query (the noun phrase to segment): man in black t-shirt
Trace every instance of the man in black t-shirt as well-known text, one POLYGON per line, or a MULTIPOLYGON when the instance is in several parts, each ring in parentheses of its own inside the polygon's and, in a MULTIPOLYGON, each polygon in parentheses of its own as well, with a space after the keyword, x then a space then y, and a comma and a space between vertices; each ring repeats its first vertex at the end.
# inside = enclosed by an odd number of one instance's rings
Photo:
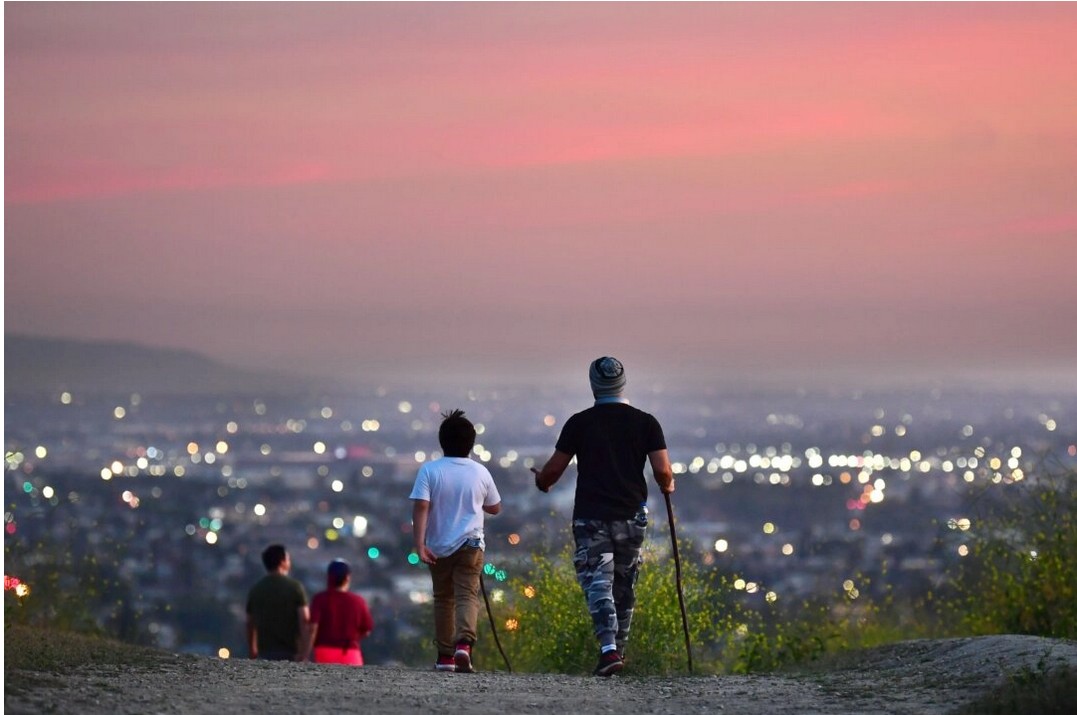
POLYGON ((594 674, 609 677, 623 668, 623 651, 629 633, 635 602, 635 585, 641 560, 640 554, 647 524, 647 486, 643 470, 649 460, 655 480, 664 494, 674 492, 675 484, 662 429, 655 417, 628 404, 623 395, 626 380, 623 365, 615 358, 603 357, 591 362, 589 374, 595 405, 571 417, 564 425, 553 454, 541 470, 534 469, 536 487, 545 492, 559 480, 574 456, 577 461, 577 482, 572 523, 575 548, 573 560, 579 582, 585 594, 601 652, 594 674))

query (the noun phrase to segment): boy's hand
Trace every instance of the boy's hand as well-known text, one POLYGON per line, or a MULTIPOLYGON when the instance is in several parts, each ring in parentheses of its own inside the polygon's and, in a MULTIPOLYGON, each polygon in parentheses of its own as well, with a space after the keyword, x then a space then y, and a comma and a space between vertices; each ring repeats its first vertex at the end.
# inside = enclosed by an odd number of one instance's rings
POLYGON ((436 564, 437 558, 429 548, 425 544, 418 549, 418 554, 422 562, 431 565, 436 564))

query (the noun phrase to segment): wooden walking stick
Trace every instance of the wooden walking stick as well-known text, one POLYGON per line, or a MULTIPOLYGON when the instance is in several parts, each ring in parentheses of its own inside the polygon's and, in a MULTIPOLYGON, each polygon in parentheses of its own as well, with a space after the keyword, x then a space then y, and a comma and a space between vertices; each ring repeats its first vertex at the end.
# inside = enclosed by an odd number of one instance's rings
POLYGON ((689 673, 693 672, 692 656, 689 632, 681 578, 681 570, 673 509, 670 494, 664 492, 671 538, 673 555, 675 564, 676 585, 686 646, 688 669, 689 673))
POLYGON ((498 637, 497 631, 485 585, 485 581, 480 571, 479 577, 481 590, 485 604, 495 642, 500 653, 505 663, 509 673, 512 673, 512 669, 508 659, 498 637))

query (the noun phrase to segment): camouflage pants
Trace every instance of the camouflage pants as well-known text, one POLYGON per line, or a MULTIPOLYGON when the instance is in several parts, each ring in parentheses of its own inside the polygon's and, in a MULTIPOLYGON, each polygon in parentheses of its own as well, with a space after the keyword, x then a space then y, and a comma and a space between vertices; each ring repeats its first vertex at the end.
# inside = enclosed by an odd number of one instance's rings
POLYGON ((595 633, 601 646, 616 645, 621 652, 629 634, 635 603, 635 588, 641 562, 641 549, 645 536, 647 521, 646 511, 642 510, 634 519, 613 521, 574 520, 572 524, 575 547, 573 561, 578 580, 586 598, 595 633))

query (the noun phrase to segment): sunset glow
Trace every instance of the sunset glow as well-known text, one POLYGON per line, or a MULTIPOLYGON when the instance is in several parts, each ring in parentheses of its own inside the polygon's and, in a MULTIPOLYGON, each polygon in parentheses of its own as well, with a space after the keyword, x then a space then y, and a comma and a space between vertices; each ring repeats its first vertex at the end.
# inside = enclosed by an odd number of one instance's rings
POLYGON ((561 377, 600 354, 618 354, 651 379, 698 375, 775 377, 850 371, 879 379, 947 374, 1070 377, 1077 362, 1077 211, 1077 7, 1071 4, 552 3, 402 4, 28 3, 5 6, 5 315, 6 331, 189 348, 244 367, 302 368, 324 375, 377 379, 421 375, 561 377))

